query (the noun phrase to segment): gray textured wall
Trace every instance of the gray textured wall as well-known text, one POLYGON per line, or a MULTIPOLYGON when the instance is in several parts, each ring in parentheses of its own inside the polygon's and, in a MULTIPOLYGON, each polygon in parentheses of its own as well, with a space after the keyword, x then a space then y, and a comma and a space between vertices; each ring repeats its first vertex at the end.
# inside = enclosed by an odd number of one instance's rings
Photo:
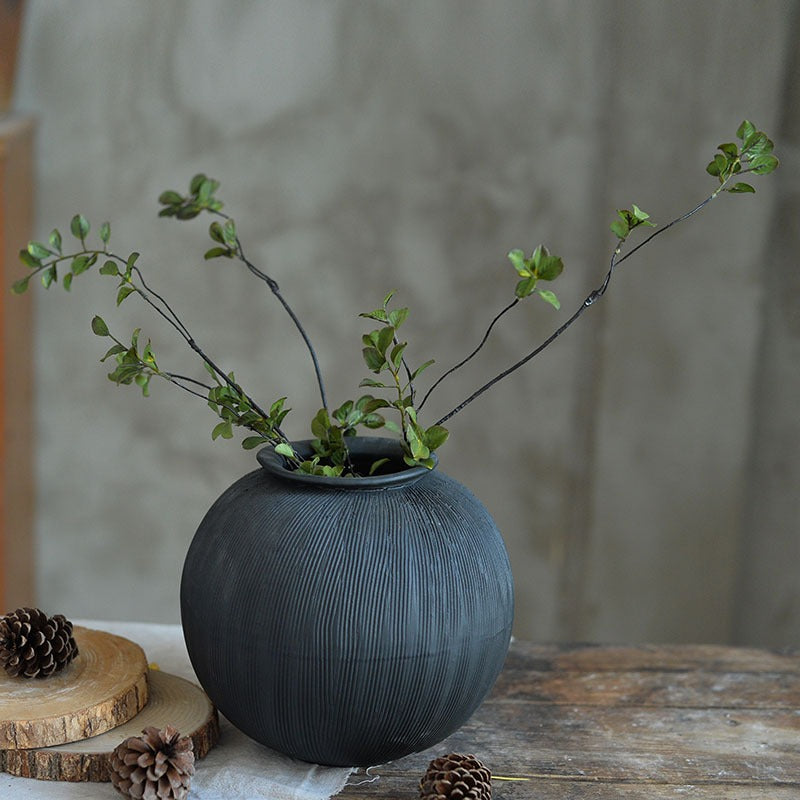
MULTIPOLYGON (((790 110, 798 99, 796 2, 435 2, 150 2, 31 0, 15 105, 39 115, 39 236, 81 211, 96 222, 109 217, 119 249, 140 250, 148 279, 170 300, 201 344, 264 401, 288 393, 294 412, 285 425, 299 439, 318 404, 312 374, 299 339, 267 290, 230 264, 203 263, 206 222, 184 225, 156 219, 158 193, 204 171, 216 177, 252 258, 276 278, 316 341, 334 403, 353 394, 361 376, 358 312, 373 307, 391 287, 413 309, 407 330, 413 358, 448 365, 473 346, 494 313, 512 297, 514 278, 504 253, 545 242, 566 259, 561 313, 533 301, 504 322, 478 364, 444 386, 430 406, 431 421, 546 335, 601 281, 614 240, 607 227, 616 208, 635 202, 664 223, 715 188, 703 169, 718 143, 730 138, 745 115, 779 139, 784 177, 759 183, 758 197, 726 197, 622 267, 608 296, 548 352, 455 418, 441 466, 482 497, 506 535, 518 586, 517 635, 539 639, 690 640, 796 643, 800 630, 796 448, 776 457, 775 447, 799 438, 794 403, 799 389, 795 218, 780 226, 781 191, 796 198, 798 129, 790 110)), ((86 275, 65 295, 60 288, 37 294, 38 545, 40 603, 71 615, 175 621, 182 556, 205 509, 231 481, 254 466, 252 454, 209 438, 214 420, 202 403, 155 385, 151 399, 108 383, 88 321, 99 312, 123 335, 141 325, 165 368, 192 371, 192 356, 132 298, 115 314, 109 279, 86 275)))

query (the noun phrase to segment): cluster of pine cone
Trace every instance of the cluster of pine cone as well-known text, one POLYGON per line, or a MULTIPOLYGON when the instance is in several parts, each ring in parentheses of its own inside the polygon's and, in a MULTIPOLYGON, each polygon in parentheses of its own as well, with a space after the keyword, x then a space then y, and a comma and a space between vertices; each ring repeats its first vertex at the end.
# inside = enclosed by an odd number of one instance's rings
POLYGON ((73 624, 60 614, 50 617, 38 608, 21 608, 0 617, 0 666, 13 677, 36 678, 45 678, 63 669, 78 655, 78 648, 73 637, 73 624))
POLYGON ((424 800, 491 800, 492 793, 491 782, 491 772, 474 755, 450 754, 432 760, 419 786, 420 796, 424 800))

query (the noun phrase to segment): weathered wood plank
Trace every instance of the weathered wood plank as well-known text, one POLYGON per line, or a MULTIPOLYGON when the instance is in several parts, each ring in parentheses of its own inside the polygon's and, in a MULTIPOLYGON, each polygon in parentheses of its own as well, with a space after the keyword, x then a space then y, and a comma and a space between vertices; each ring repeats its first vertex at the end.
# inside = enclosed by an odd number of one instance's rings
POLYGON ((378 797, 390 800, 414 796, 416 784, 431 758, 449 752, 472 752, 482 759, 495 775, 528 780, 494 782, 495 797, 576 800, 695 798, 702 800, 800 800, 800 655, 710 646, 620 647, 536 645, 514 642, 505 669, 491 696, 465 726, 433 749, 354 776, 341 798, 378 797))
POLYGON ((783 708, 800 704, 800 675, 781 673, 711 673, 696 671, 649 671, 574 673, 543 673, 531 675, 523 670, 515 669, 506 671, 495 692, 503 693, 492 695, 507 701, 514 700, 543 703, 618 706, 627 705, 684 708, 783 708))
MULTIPOLYGON (((648 782, 625 783, 613 782, 569 781, 549 779, 538 779, 526 782, 493 781, 493 797, 497 800, 588 800, 785 800, 800 799, 800 785, 763 787, 748 785, 701 785, 695 784, 679 785, 648 782)), ((370 775, 356 774, 351 779, 351 783, 336 797, 342 800, 355 800, 359 798, 379 798, 383 800, 410 800, 417 797, 416 783, 418 775, 389 773, 374 769, 370 775)))
POLYGON ((515 641, 506 661, 506 668, 521 668, 534 671, 580 671, 584 672, 607 670, 701 670, 705 672, 784 672, 800 675, 800 652, 790 649, 779 651, 717 645, 648 645, 626 646, 582 644, 535 644, 515 641))

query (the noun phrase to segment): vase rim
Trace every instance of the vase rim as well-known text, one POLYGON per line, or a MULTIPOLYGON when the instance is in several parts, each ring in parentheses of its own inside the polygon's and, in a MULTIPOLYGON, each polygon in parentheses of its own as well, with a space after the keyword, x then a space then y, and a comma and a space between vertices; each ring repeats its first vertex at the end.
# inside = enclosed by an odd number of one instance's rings
MULTIPOLYGON (((271 445, 258 450, 257 458, 262 468, 271 474, 282 479, 323 488, 373 489, 405 486, 415 482, 435 469, 438 464, 438 459, 435 453, 430 454, 434 461, 434 467, 430 469, 423 466, 405 466, 395 472, 357 477, 330 477, 300 473, 286 469, 284 458, 276 453, 271 445)), ((402 462, 402 447, 398 440, 385 437, 348 437, 348 447, 352 456, 375 460, 386 458, 396 462, 402 462)), ((297 453, 304 457, 310 457, 313 453, 312 440, 300 440, 291 443, 297 453)))

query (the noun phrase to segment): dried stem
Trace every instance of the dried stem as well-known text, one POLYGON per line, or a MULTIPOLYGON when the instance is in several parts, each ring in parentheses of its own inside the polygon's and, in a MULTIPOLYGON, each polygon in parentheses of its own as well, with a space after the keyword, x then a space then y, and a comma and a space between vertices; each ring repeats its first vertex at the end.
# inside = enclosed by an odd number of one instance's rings
MULTIPOLYGON (((278 283, 271 277, 254 265, 245 255, 240 238, 236 235, 236 256, 247 268, 251 273, 266 283, 269 288, 281 304, 291 319, 301 336, 310 355, 315 373, 323 408, 327 411, 328 406, 324 382, 317 355, 309 336, 299 319, 281 292, 278 283)), ((213 213, 227 220, 232 219, 221 211, 214 211, 213 213)))
POLYGON ((485 344, 495 324, 509 311, 519 303, 519 298, 516 298, 497 314, 490 323, 480 342, 474 350, 467 356, 440 376, 427 391, 419 405, 417 410, 421 410, 431 393, 448 377, 467 363, 478 354, 485 344))

